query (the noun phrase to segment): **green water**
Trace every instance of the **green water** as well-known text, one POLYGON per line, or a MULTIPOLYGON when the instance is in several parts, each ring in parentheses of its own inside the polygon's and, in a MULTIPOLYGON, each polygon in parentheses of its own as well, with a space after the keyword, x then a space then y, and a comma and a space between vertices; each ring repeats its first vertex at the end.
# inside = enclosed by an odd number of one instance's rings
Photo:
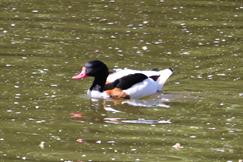
POLYGON ((243 72, 243 0, 237 0, 132 0, 73 0, 69 1, 61 0, 40 1, 36 0, 0 0, 0 124, 0 162, 36 161, 95 162, 101 161, 166 162, 182 161, 189 162, 205 161, 226 162, 240 162, 243 158, 243 84, 242 80, 243 72), (127 103, 118 101, 90 100, 85 94, 93 79, 74 81, 70 78, 80 69, 81 65, 92 59, 99 59, 107 63, 110 68, 122 68, 145 69, 173 67, 176 71, 168 81, 164 90, 164 94, 127 103), (139 102, 140 107, 130 103, 139 102), (177 143, 181 144, 177 148, 173 147, 177 143))

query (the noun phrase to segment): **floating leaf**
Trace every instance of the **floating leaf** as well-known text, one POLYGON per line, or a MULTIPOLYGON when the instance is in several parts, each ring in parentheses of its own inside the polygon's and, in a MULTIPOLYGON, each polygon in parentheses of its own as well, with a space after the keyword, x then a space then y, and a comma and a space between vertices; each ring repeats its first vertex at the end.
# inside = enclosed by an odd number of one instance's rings
POLYGON ((183 148, 185 148, 179 143, 177 143, 171 147, 175 148, 173 149, 179 150, 183 148))
POLYGON ((81 119, 83 117, 83 113, 79 112, 71 112, 70 115, 71 118, 76 119, 81 119))
POLYGON ((84 140, 80 138, 75 141, 79 143, 79 144, 83 144, 84 142, 84 140))

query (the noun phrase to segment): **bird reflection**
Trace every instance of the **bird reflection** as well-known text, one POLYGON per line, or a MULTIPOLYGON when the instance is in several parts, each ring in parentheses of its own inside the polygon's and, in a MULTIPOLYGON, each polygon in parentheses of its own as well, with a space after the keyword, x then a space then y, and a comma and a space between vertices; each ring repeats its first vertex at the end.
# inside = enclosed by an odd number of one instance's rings
POLYGON ((143 112, 144 108, 170 108, 169 101, 170 101, 169 96, 163 95, 160 94, 149 98, 140 99, 120 100, 113 100, 91 99, 90 102, 90 107, 94 112, 92 116, 93 120, 97 121, 95 122, 100 122, 114 124, 167 124, 171 123, 170 120, 156 120, 150 119, 148 120, 140 118, 138 119, 130 119, 124 118, 124 113, 125 114, 133 114, 134 118, 139 115, 144 113, 143 112))

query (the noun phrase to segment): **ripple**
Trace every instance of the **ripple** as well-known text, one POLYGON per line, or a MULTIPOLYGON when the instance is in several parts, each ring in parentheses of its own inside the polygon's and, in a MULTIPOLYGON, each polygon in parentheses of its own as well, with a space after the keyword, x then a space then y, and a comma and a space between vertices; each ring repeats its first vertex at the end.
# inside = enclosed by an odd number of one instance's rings
POLYGON ((126 100, 121 103, 123 104, 127 104, 131 106, 139 107, 143 107, 150 108, 155 107, 170 108, 170 104, 169 106, 166 102, 169 102, 169 99, 146 99, 142 100, 136 99, 132 99, 134 100, 126 100))
POLYGON ((132 119, 116 118, 106 118, 103 120, 107 123, 114 124, 146 124, 150 125, 161 124, 170 124, 173 123, 169 120, 158 120, 142 119, 132 119))

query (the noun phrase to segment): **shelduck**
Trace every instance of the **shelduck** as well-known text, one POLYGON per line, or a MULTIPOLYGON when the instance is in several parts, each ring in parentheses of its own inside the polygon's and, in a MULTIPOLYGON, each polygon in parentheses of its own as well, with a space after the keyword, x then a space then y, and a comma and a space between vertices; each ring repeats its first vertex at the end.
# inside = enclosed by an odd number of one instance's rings
POLYGON ((86 63, 82 68, 81 72, 71 78, 75 80, 79 80, 88 77, 94 77, 94 81, 88 91, 88 96, 92 98, 101 98, 106 99, 110 98, 117 99, 122 99, 139 98, 151 95, 162 91, 164 85, 167 79, 172 75, 173 71, 171 68, 169 68, 159 71, 152 70, 150 71, 143 71, 128 69, 116 69, 114 72, 110 73, 109 72, 108 66, 101 61, 97 60, 93 60, 86 63))

